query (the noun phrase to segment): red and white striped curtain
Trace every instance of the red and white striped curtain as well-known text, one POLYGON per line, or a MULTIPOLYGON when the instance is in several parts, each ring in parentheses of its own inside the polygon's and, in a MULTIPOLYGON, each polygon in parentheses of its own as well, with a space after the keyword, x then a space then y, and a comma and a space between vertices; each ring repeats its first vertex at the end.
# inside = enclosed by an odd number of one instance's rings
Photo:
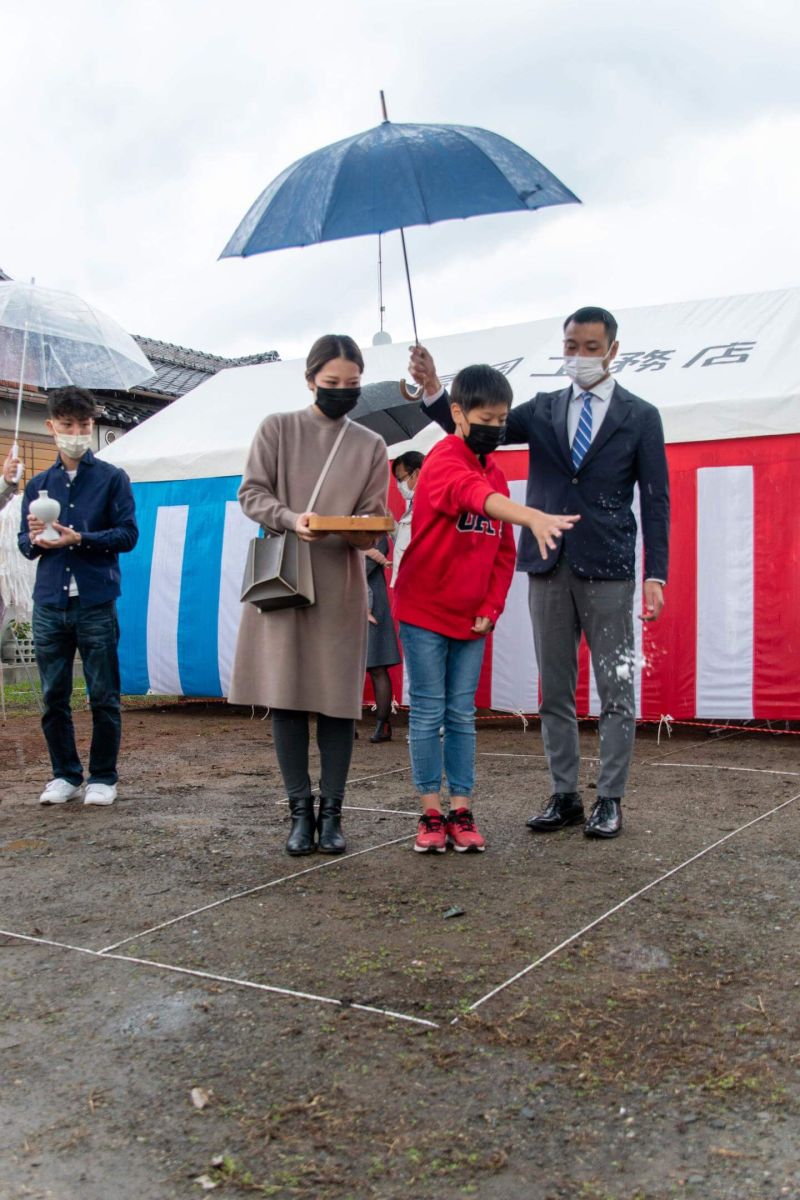
MULTIPOLYGON (((665 610, 657 622, 643 626, 637 621, 637 651, 634 665, 639 717, 656 720, 665 714, 677 719, 800 719, 800 435, 675 444, 668 447, 672 504, 670 571, 665 610)), ((527 575, 517 573, 508 598, 506 610, 488 647, 476 699, 477 707, 531 713, 538 710, 538 684, 527 598, 527 575)), ((497 455, 514 499, 523 501, 527 468, 527 451, 508 451, 497 455)), ((582 648, 577 702, 579 715, 595 715, 600 707, 585 643, 582 648)), ((393 491, 392 501, 399 512, 400 500, 393 491)))

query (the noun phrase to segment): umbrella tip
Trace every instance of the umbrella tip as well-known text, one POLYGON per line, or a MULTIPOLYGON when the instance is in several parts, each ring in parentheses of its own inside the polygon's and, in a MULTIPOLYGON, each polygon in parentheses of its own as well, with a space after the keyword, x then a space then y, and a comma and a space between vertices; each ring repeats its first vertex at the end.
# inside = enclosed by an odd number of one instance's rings
POLYGON ((383 122, 386 123, 389 121, 386 104, 384 91, 381 89, 379 93, 382 112, 383 122))

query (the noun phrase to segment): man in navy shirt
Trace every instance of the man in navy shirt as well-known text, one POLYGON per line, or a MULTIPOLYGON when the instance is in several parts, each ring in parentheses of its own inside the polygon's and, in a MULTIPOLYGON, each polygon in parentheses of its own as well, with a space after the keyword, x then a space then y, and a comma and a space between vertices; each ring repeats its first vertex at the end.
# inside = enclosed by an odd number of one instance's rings
POLYGON ((120 592, 119 553, 133 550, 138 538, 133 497, 128 477, 123 470, 97 459, 91 451, 96 408, 93 394, 79 387, 66 387, 49 394, 47 426, 59 450, 54 466, 34 477, 25 488, 18 545, 25 557, 39 559, 34 590, 33 638, 44 698, 42 725, 52 763, 53 777, 41 795, 41 804, 63 803, 79 796, 84 774, 76 746, 70 703, 75 652, 80 652, 92 713, 93 729, 84 804, 109 805, 117 798, 117 761, 121 730, 116 599, 120 592), (60 520, 53 523, 58 540, 44 540, 45 525, 28 512, 30 505, 43 491, 61 504, 60 520))

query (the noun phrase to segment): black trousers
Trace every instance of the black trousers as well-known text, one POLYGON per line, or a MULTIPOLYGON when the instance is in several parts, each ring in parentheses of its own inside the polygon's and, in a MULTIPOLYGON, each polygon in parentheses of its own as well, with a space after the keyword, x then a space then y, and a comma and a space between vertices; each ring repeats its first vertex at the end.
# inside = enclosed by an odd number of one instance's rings
MULTIPOLYGON (((305 799, 313 794, 309 771, 309 712, 273 708, 271 712, 273 740, 285 788, 290 799, 305 799)), ((326 799, 342 801, 353 750, 355 727, 355 720, 329 717, 323 714, 317 714, 317 742, 320 752, 320 771, 319 794, 326 799)))

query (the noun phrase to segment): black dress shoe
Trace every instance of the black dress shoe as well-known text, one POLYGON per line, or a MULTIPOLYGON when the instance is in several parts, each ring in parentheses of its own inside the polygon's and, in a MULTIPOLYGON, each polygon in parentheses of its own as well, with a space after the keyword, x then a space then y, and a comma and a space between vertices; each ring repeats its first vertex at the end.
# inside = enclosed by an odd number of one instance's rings
POLYGON ((389 720, 383 721, 378 720, 375 731, 369 740, 373 743, 380 743, 392 740, 392 729, 389 720))
POLYGON ((551 797, 543 813, 528 819, 526 823, 529 828, 536 832, 548 832, 583 822, 585 817, 582 801, 579 793, 555 793, 551 797))
POLYGON ((618 836, 622 828, 621 809, 621 802, 619 798, 599 797, 594 806, 584 828, 584 832, 587 837, 593 837, 610 839, 618 836))

